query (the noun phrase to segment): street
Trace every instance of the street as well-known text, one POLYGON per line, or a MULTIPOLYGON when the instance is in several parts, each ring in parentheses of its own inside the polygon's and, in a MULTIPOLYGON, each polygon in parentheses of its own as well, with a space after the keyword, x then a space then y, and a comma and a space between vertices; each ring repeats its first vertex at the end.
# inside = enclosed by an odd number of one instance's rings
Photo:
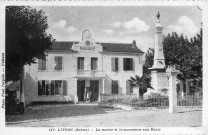
POLYGON ((107 108, 103 108, 99 107, 95 104, 76 104, 78 105, 70 104, 63 104, 59 105, 39 105, 27 107, 24 115, 6 115, 6 126, 9 127, 58 127, 56 126, 63 127, 196 127, 201 126, 202 116, 202 107, 182 107, 178 108, 178 113, 172 114, 168 114, 168 109, 146 108, 141 108, 129 111, 119 109, 107 108))

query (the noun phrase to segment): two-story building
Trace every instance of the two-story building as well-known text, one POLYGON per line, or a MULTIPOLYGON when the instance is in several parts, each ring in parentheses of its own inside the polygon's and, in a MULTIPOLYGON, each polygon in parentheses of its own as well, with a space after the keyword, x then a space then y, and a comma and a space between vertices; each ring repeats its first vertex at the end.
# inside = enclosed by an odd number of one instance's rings
POLYGON ((54 42, 51 50, 47 51, 47 56, 44 61, 44 59, 37 59, 37 64, 27 65, 24 67, 25 75, 24 73, 23 88, 26 105, 31 102, 48 102, 53 101, 68 102, 72 102, 76 103, 84 100, 84 93, 87 88, 92 94, 92 101, 99 101, 100 95, 103 94, 130 94, 135 93, 129 81, 130 77, 137 75, 142 76, 143 71, 142 68, 142 58, 143 52, 137 48, 135 40, 133 43, 126 44, 116 43, 101 43, 95 42, 93 32, 87 29, 82 32, 82 37, 80 42, 54 42))

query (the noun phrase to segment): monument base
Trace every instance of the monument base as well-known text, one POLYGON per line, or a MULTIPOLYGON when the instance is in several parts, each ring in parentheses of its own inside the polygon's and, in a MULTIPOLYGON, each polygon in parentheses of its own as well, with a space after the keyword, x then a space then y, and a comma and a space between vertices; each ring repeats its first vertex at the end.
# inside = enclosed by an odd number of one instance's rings
POLYGON ((155 89, 148 89, 146 93, 144 94, 144 98, 150 98, 156 96, 168 96, 169 83, 167 75, 165 71, 166 70, 152 70, 151 73, 151 86, 155 89))
POLYGON ((151 71, 151 79, 152 77, 151 82, 151 86, 156 90, 168 89, 169 87, 169 86, 168 83, 169 85, 168 78, 166 72, 163 71, 162 73, 160 70, 160 72, 156 70, 155 71, 151 71))

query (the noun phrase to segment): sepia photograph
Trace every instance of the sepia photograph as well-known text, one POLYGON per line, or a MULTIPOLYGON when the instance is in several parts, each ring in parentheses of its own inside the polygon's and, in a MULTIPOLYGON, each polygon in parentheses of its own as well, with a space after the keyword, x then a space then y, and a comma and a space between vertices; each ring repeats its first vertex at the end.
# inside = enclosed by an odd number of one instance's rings
POLYGON ((161 131, 161 127, 183 127, 199 129, 203 126, 203 57, 202 55, 203 27, 204 23, 202 17, 203 8, 201 5, 183 6, 61 6, 7 5, 5 9, 5 100, 5 128, 12 127, 64 127, 48 130, 68 131, 72 130, 88 132, 90 127, 106 127, 101 131, 111 131, 111 127, 124 127, 120 130, 138 132, 143 129, 130 127, 151 127, 145 130, 152 131, 161 131))

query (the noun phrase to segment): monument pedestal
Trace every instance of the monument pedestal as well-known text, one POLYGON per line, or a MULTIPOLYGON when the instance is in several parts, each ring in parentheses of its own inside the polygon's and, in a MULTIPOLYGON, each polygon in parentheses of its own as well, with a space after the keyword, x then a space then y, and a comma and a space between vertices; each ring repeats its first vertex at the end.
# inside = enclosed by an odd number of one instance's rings
POLYGON ((161 92, 162 89, 168 89, 169 85, 168 87, 168 79, 167 75, 165 71, 161 71, 156 70, 152 71, 151 72, 151 76, 152 80, 151 81, 151 85, 154 89, 155 90, 158 92, 161 92))
POLYGON ((150 93, 160 94, 158 95, 168 96, 168 90, 166 92, 161 90, 166 89, 169 89, 169 84, 167 75, 165 71, 165 69, 163 70, 155 70, 151 71, 151 86, 155 89, 148 89, 146 93, 144 94, 144 98, 149 98, 153 96, 151 96, 152 94, 150 93))

